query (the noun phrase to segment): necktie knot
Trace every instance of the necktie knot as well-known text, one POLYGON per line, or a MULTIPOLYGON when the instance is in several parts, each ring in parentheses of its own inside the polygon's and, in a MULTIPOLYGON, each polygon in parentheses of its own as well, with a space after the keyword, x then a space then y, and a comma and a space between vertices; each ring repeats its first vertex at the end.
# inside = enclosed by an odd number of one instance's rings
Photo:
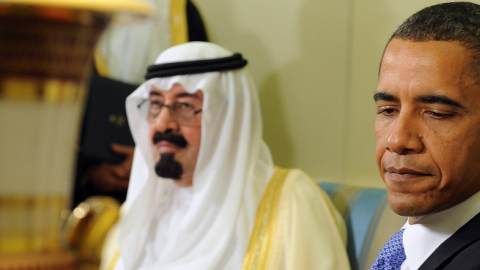
POLYGON ((381 270, 385 269, 392 270, 399 270, 403 262, 406 258, 403 245, 403 233, 405 229, 401 229, 401 230, 394 234, 381 250, 372 266, 369 270, 381 270))

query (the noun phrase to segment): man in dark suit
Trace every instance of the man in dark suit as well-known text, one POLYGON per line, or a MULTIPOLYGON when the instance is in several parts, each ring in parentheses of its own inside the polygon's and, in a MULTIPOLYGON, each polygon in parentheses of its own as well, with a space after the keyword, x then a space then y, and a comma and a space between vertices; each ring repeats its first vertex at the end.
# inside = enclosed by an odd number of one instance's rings
POLYGON ((480 269, 480 82, 480 6, 472 3, 455 2, 436 5, 423 9, 405 21, 392 36, 385 50, 380 67, 378 86, 374 95, 377 111, 375 124, 377 165, 387 188, 390 206, 397 214, 408 217, 408 223, 386 244, 371 269, 480 269))

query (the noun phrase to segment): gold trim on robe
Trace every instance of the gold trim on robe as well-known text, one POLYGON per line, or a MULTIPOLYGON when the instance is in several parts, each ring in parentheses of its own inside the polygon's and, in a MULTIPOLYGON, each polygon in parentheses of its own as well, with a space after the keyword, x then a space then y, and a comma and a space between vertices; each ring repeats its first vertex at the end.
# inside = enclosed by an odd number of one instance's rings
POLYGON ((279 201, 283 185, 287 176, 291 171, 288 169, 281 169, 277 167, 272 178, 269 182, 262 198, 259 208, 257 212, 256 219, 253 231, 251 235, 249 246, 243 263, 242 270, 257 269, 267 269, 274 242, 276 227, 276 223, 278 213, 279 201))
POLYGON ((120 256, 119 250, 117 249, 111 260, 108 265, 106 269, 109 270, 113 270, 115 267, 117 263, 120 256))
MULTIPOLYGON (((323 190, 304 173, 297 169, 283 169, 275 166, 275 170, 265 190, 258 208, 249 243, 241 270, 278 270, 313 269, 348 270, 350 267, 346 251, 346 229, 344 221, 323 190)), ((109 265, 115 265, 118 259, 117 254, 109 265)))

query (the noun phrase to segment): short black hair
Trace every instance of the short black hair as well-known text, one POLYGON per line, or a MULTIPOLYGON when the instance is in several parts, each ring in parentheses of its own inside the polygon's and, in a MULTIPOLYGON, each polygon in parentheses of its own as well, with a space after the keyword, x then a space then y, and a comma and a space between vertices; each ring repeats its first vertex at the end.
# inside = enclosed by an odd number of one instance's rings
POLYGON ((450 41, 459 43, 471 52, 471 68, 472 74, 477 81, 480 81, 480 5, 468 2, 450 2, 431 6, 423 9, 413 15, 400 25, 391 37, 389 43, 393 38, 398 39, 415 42, 436 41, 450 41))

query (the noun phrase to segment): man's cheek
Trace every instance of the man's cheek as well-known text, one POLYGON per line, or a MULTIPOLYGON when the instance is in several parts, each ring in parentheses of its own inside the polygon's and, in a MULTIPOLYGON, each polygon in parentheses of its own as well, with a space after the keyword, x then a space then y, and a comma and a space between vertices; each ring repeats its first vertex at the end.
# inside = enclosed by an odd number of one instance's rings
POLYGON ((158 162, 160 159, 159 151, 158 150, 156 146, 152 144, 151 145, 152 154, 153 160, 154 162, 158 162))

